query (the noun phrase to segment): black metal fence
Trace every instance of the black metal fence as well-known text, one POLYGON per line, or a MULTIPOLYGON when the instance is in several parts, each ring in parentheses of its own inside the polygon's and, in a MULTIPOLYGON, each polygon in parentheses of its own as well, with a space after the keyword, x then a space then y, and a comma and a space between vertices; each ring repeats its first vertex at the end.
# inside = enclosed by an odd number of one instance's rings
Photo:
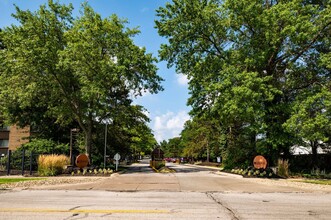
POLYGON ((18 151, 14 151, 8 150, 7 156, 0 158, 0 162, 1 166, 0 175, 34 175, 37 171, 38 168, 37 161, 39 154, 35 154, 34 152, 24 151, 26 150, 18 151))

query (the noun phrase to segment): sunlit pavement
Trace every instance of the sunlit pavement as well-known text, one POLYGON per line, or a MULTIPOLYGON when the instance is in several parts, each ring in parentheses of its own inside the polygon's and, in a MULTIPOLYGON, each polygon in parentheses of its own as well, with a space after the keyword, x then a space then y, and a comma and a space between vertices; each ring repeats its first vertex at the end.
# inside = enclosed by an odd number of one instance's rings
POLYGON ((330 219, 331 213, 331 194, 327 191, 317 191, 313 189, 308 189, 260 184, 259 180, 249 181, 239 176, 220 173, 216 170, 202 167, 167 164, 177 171, 176 173, 155 173, 148 166, 148 160, 141 163, 132 165, 125 173, 114 175, 108 178, 103 178, 95 183, 72 184, 38 187, 28 190, 8 190, 0 191, 0 219, 96 219, 100 218, 109 219, 330 219))

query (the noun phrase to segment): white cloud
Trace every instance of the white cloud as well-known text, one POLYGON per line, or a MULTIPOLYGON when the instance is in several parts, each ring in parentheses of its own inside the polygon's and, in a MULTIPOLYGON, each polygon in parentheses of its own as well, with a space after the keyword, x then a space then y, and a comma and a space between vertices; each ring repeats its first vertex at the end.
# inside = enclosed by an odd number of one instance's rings
POLYGON ((186 111, 181 111, 176 113, 172 112, 168 112, 165 114, 158 116, 154 117, 153 121, 154 121, 152 128, 154 132, 155 137, 158 142, 179 136, 180 132, 183 130, 184 124, 186 121, 190 119, 190 117, 186 111))
POLYGON ((186 75, 182 74, 177 74, 176 76, 176 80, 179 85, 187 86, 189 81, 186 75))

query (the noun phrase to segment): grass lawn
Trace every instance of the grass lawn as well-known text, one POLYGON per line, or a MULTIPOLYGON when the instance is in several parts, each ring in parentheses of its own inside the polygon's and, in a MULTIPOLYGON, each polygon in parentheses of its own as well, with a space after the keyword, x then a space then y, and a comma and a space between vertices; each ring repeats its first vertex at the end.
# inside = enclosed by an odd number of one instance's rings
POLYGON ((0 178, 0 184, 14 183, 17 182, 26 181, 37 180, 41 180, 46 178, 0 178))
POLYGON ((299 182, 311 183, 316 184, 327 185, 331 185, 331 180, 302 180, 299 182))

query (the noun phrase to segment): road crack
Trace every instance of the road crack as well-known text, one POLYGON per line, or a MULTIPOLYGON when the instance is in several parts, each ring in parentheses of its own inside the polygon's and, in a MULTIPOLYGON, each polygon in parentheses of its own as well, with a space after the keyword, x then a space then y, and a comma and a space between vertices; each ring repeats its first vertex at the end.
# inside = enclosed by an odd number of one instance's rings
POLYGON ((206 196, 212 200, 223 208, 227 210, 232 220, 240 220, 240 219, 236 214, 234 210, 233 210, 227 205, 223 202, 213 196, 213 193, 209 192, 206 192, 206 196))

